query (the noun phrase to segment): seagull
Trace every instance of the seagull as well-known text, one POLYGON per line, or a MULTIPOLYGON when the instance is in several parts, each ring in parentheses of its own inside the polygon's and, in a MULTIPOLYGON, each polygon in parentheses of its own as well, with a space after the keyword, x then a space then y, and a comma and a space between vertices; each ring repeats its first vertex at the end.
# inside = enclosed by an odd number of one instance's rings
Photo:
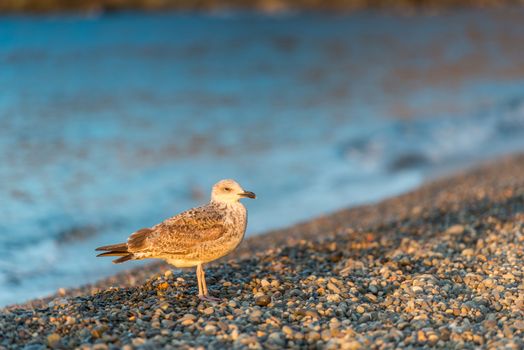
POLYGON ((95 250, 104 252, 96 257, 113 256, 119 256, 112 262, 117 264, 132 260, 140 260, 150 258, 156 258, 161 259, 178 268, 187 267, 196 267, 199 295, 200 299, 206 301, 217 301, 221 300, 209 295, 205 279, 204 264, 220 258, 232 252, 240 243, 244 236, 247 225, 247 211, 244 205, 239 200, 243 198, 256 198, 255 193, 243 189, 236 181, 229 179, 224 179, 215 184, 212 189, 210 202, 203 206, 190 209, 170 218, 150 228, 143 228, 133 233, 128 237, 127 242, 99 247, 95 250))

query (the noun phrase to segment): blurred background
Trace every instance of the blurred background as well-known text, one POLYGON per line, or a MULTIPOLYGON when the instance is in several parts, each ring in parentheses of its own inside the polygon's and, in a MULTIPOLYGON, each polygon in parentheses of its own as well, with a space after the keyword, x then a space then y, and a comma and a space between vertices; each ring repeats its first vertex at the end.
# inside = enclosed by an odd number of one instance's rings
POLYGON ((248 236, 287 226, 342 208, 375 201, 413 189, 425 181, 500 155, 524 151, 524 10, 487 1, 410 2, 364 1, 200 1, 4 0, 0 2, 0 252, 0 306, 50 294, 58 288, 82 285, 140 263, 113 266, 108 259, 95 259, 94 247, 124 241, 131 232, 157 223, 189 207, 206 203, 211 186, 220 178, 234 178, 259 198, 246 204, 250 213, 248 236))

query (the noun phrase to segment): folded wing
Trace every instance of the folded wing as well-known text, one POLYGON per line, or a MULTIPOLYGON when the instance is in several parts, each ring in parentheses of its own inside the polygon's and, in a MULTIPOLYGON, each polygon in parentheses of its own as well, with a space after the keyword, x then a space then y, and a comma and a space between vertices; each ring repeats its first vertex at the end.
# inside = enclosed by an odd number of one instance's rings
POLYGON ((197 249, 201 243, 219 239, 226 231, 223 221, 223 217, 221 213, 211 210, 210 207, 200 207, 184 212, 157 225, 150 229, 143 229, 136 232, 131 235, 128 240, 128 251, 137 255, 142 254, 146 255, 159 256, 167 255, 172 256, 185 256, 190 254, 197 249))

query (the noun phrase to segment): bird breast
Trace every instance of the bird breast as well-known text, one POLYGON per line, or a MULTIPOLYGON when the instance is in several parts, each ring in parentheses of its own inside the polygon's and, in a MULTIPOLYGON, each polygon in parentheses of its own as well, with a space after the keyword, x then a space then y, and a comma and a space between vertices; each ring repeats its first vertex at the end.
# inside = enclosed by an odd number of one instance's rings
POLYGON ((226 229, 226 233, 218 240, 213 243, 214 247, 208 246, 207 248, 215 253, 210 255, 219 255, 214 259, 228 254, 232 251, 239 245, 243 238, 247 227, 247 209, 240 203, 233 203, 221 208, 224 214, 223 218, 226 229))
POLYGON ((225 225, 236 228, 240 231, 245 231, 247 224, 247 211, 245 207, 240 203, 235 203, 227 206, 224 217, 224 221, 225 225))

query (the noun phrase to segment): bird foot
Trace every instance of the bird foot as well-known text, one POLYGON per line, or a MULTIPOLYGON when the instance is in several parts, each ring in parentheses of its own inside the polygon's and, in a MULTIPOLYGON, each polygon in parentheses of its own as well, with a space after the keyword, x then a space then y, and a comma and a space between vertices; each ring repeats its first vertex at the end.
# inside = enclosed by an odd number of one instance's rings
POLYGON ((200 295, 198 296, 201 301, 216 302, 222 301, 222 299, 210 296, 211 295, 200 295))

